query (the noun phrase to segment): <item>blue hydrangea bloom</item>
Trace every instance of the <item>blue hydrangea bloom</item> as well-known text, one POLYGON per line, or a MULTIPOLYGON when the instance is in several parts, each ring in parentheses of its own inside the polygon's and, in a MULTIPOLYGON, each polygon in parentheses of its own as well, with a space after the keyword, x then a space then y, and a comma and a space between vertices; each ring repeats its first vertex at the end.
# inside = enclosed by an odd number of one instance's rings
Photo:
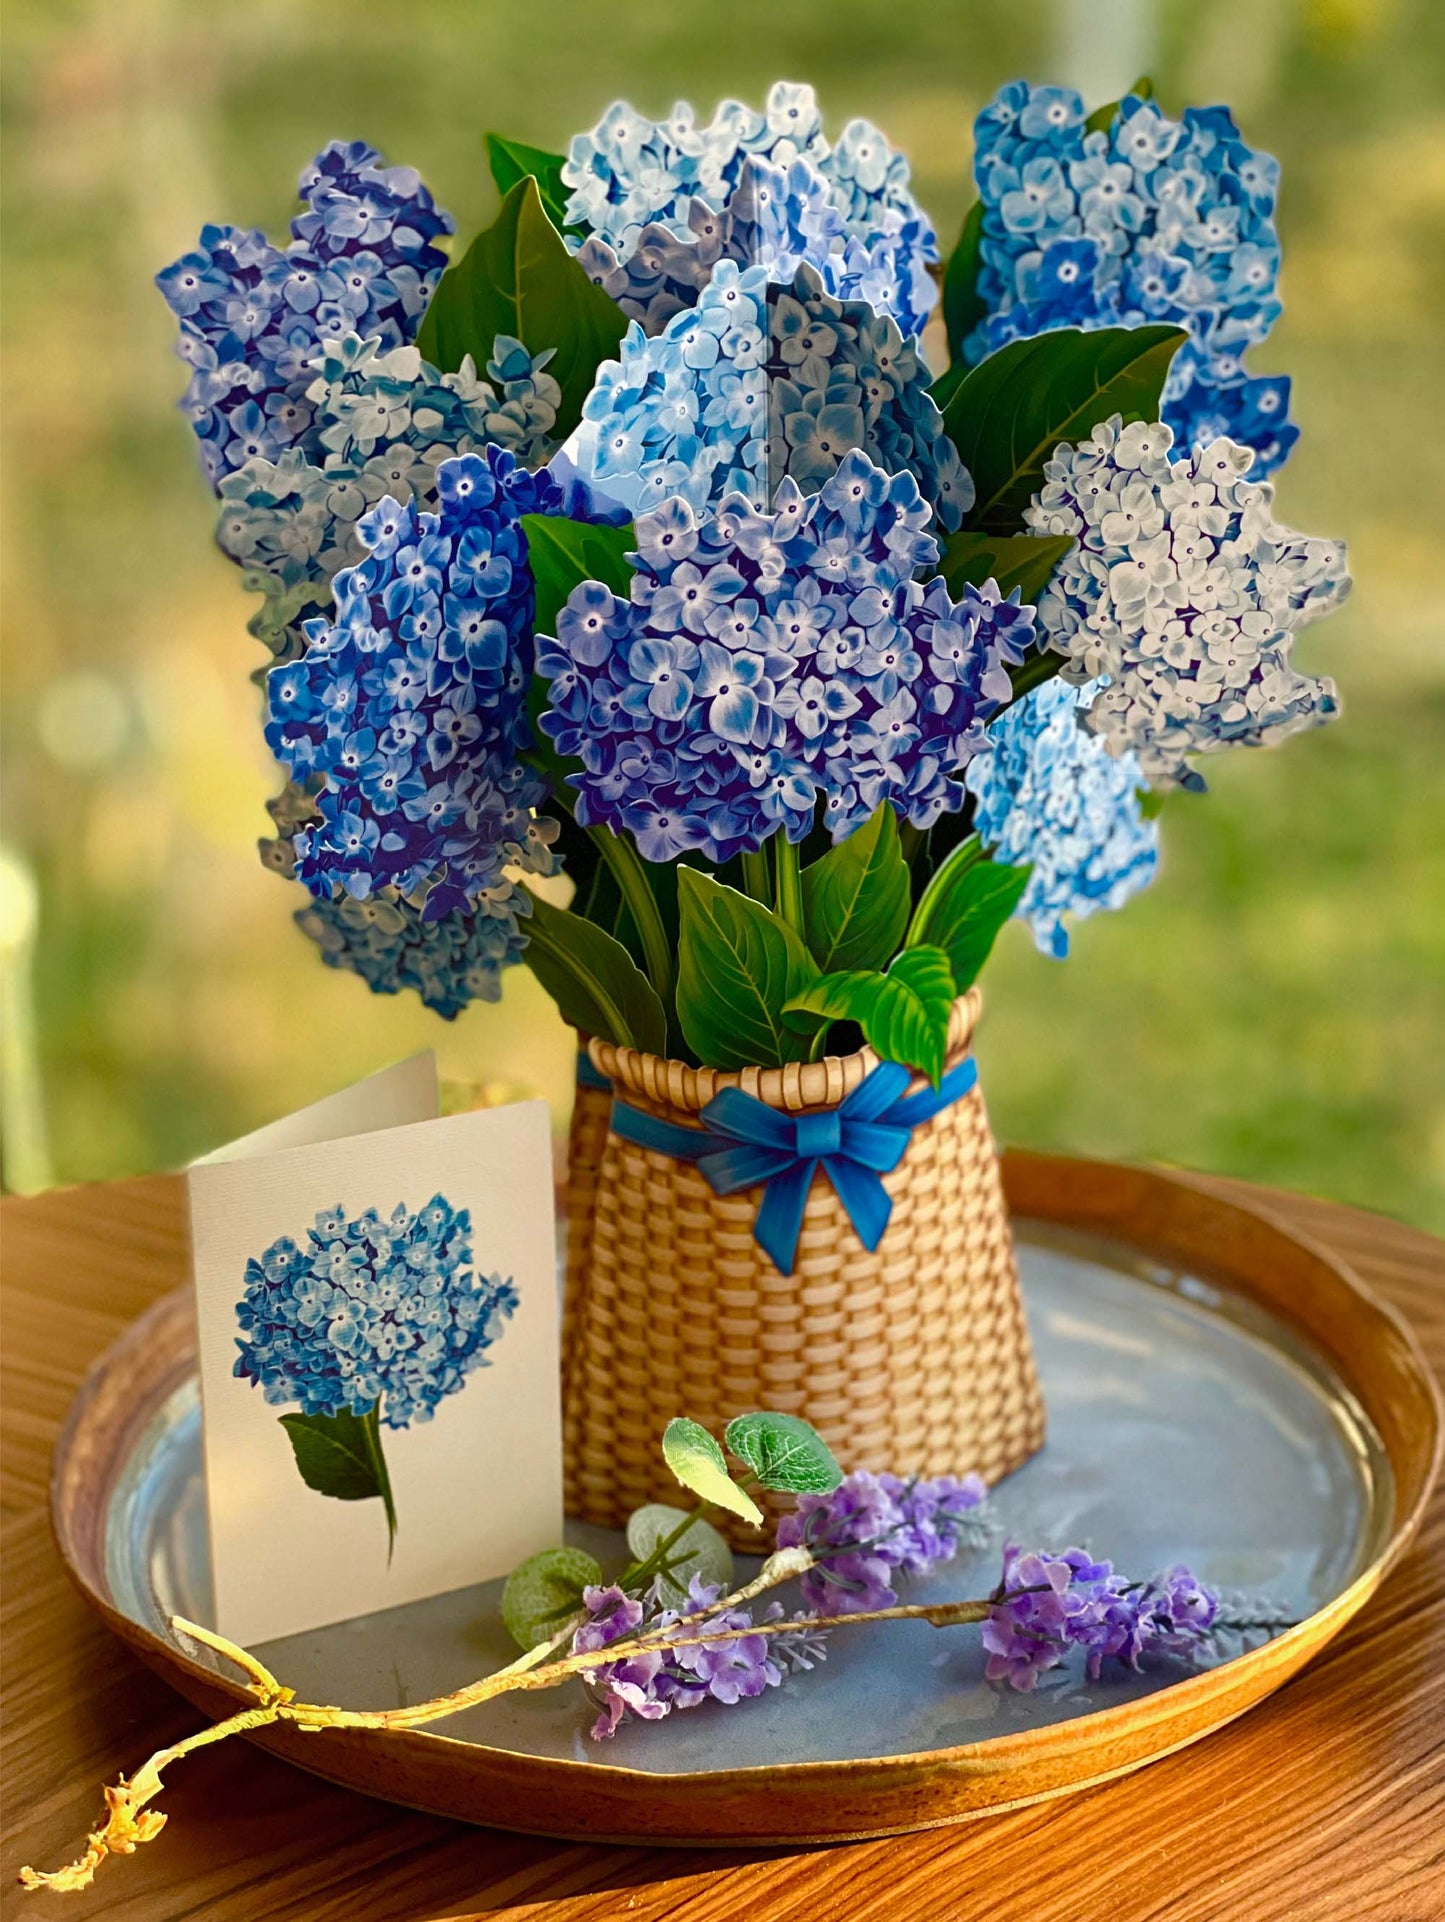
POLYGON ((469 356, 458 371, 443 373, 424 362, 414 346, 382 350, 379 341, 350 334, 318 350, 305 398, 313 413, 307 451, 291 447, 275 461, 256 458, 221 478, 217 543, 244 570, 245 584, 265 597, 250 626, 277 659, 290 660, 305 651, 300 616, 330 606, 333 576, 366 558, 357 525, 384 498, 436 507, 436 469, 447 459, 490 443, 506 449, 529 467, 549 456, 561 389, 545 370, 551 350, 533 358, 519 341, 499 335, 482 381, 469 356))
POLYGON ((693 305, 719 259, 766 265, 785 281, 805 262, 817 269, 829 293, 863 300, 894 317, 909 337, 921 333, 938 295, 928 266, 939 258, 934 233, 909 190, 907 161, 865 120, 852 121, 834 149, 826 141, 812 88, 779 82, 770 92, 763 113, 726 101, 708 126, 699 127, 689 104, 680 102, 666 121, 652 123, 624 102, 615 103, 594 129, 573 138, 562 175, 571 192, 566 218, 588 230, 578 254, 587 270, 651 334, 683 307, 693 305))
POLYGON ((849 451, 860 449, 890 472, 911 472, 945 530, 957 528, 975 493, 928 391, 928 372, 893 320, 861 302, 838 301, 824 291, 810 269, 802 268, 788 288, 772 283, 766 269, 721 262, 695 308, 676 316, 650 341, 635 322, 624 340, 619 361, 603 362, 568 453, 591 485, 641 513, 677 495, 701 514, 736 491, 766 509, 785 475, 810 492, 833 474, 849 451))
POLYGON ((379 893, 360 901, 347 894, 314 901, 294 916, 299 927, 317 944, 325 965, 359 975, 373 992, 388 995, 413 989, 427 1007, 450 1021, 474 1000, 496 1001, 500 998, 503 972, 523 959, 526 943, 525 922, 532 909, 525 891, 504 876, 477 895, 472 912, 455 912, 428 922, 410 902, 379 893))
POLYGON ((461 1389, 503 1333, 519 1302, 512 1278, 474 1274, 470 1212, 438 1194, 415 1213, 400 1204, 385 1218, 373 1207, 352 1220, 341 1206, 321 1212, 301 1243, 283 1236, 245 1266, 245 1292, 236 1309, 242 1332, 233 1373, 261 1386, 268 1405, 298 1405, 305 1415, 365 1414, 379 1405, 379 1421, 394 1430, 430 1420, 443 1399, 461 1389))
POLYGON ((551 684, 542 727, 564 755, 578 759, 576 819, 631 833, 645 859, 663 862, 693 847, 718 862, 761 844, 780 828, 795 842, 811 828, 820 799, 835 840, 844 838, 887 798, 901 816, 923 827, 965 799, 954 773, 987 744, 983 726, 1011 692, 1005 664, 1020 661, 1034 642, 1033 610, 969 588, 956 604, 940 577, 923 586, 914 577, 939 558, 927 505, 909 473, 888 475, 855 449, 811 498, 786 476, 766 514, 740 492, 725 497, 715 514, 701 516, 680 496, 638 520, 630 602, 593 581, 577 587, 559 617, 557 637, 539 640, 538 670, 551 684))
POLYGON ((303 172, 298 189, 305 206, 291 223, 291 241, 281 251, 258 232, 208 224, 195 248, 157 275, 157 285, 180 322, 179 355, 193 370, 181 405, 200 442, 203 464, 214 487, 228 471, 255 459, 275 462, 293 446, 315 457, 314 411, 305 394, 313 379, 311 363, 320 347, 352 333, 376 337, 385 348, 412 340, 447 258, 434 242, 455 228, 411 168, 383 166, 380 154, 362 143, 331 143, 303 172))
POLYGON ((1244 144, 1226 108, 1187 109, 1177 123, 1135 95, 1123 100, 1108 130, 1087 131, 1083 99, 1072 90, 1015 82, 1003 88, 976 120, 975 172, 983 213, 978 291, 989 313, 962 346, 973 361, 1011 340, 1057 328, 1172 323, 1188 330, 1191 339, 1174 361, 1163 398, 1162 413, 1181 445, 1202 446, 1223 435, 1255 449, 1257 475, 1268 474, 1284 460, 1299 435, 1288 419, 1289 381, 1251 377, 1242 365, 1245 349, 1263 340, 1282 310, 1276 293, 1280 251, 1274 217, 1278 183, 1278 163, 1244 144))
POLYGON ((1063 918, 1066 913, 1083 918, 1102 908, 1116 909, 1155 876, 1159 850, 1158 822, 1144 819, 1139 799, 1144 777, 1132 752, 1112 757, 1103 741, 1080 726, 1080 712, 1091 706, 1102 685, 1093 681, 1080 688, 1058 679, 1038 687, 992 722, 989 732, 994 751, 969 762, 964 780, 975 798, 974 825, 994 859, 1013 865, 1032 864, 1032 873, 1016 914, 1028 923, 1040 950, 1062 960, 1068 953, 1069 937, 1063 918))
POLYGON ((340 889, 362 901, 383 888, 420 906, 427 922, 472 906, 510 864, 549 873, 553 863, 543 827, 530 812, 546 796, 543 782, 516 757, 529 740, 524 701, 531 674, 535 596, 519 516, 559 510, 561 494, 548 476, 527 474, 505 451, 490 446, 439 466, 437 515, 386 497, 356 525, 369 558, 335 576, 335 620, 307 622, 307 653, 267 675, 267 740, 294 780, 314 790, 318 822, 295 837, 296 873, 320 899, 340 889))
POLYGON ((1171 431, 1163 423, 1123 425, 1117 414, 1078 446, 1062 442, 1044 468, 1045 484, 1025 512, 1025 525, 1036 535, 1072 535, 1076 543, 1038 599, 1037 622, 1048 644, 1067 657, 1064 676, 1077 683, 1105 680, 1084 720, 1116 756, 1132 752, 1149 785, 1205 785, 1184 757, 1234 744, 1264 745, 1327 719, 1339 710, 1334 682, 1298 674, 1291 661, 1294 631, 1340 603, 1350 586, 1343 543, 1302 536, 1274 522, 1272 485, 1248 479, 1254 453, 1225 439, 1173 461, 1171 431))

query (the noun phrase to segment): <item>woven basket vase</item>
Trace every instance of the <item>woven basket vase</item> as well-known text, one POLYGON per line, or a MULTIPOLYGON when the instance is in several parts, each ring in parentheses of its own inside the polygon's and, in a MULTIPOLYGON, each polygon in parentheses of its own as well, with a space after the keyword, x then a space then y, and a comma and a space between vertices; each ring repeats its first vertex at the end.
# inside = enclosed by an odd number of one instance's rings
MULTIPOLYGON (((620 1526, 637 1505, 680 1498, 658 1446, 668 1419, 685 1413, 718 1435, 733 1416, 759 1407, 801 1414, 821 1431, 845 1467, 933 1474, 978 1471, 992 1483, 1040 1447, 1045 1424, 995 1154, 978 1086, 914 1130, 902 1162, 883 1180, 894 1204, 889 1225, 875 1252, 865 1250, 825 1174, 818 1172, 810 1191, 793 1275, 782 1275, 752 1237, 759 1190, 718 1197, 694 1165, 607 1135, 591 1205, 591 1232, 585 1263, 570 1261, 563 1386, 568 1513, 597 1524, 620 1526)), ((811 1064, 722 1074, 593 1040, 589 1057, 631 1105, 686 1126, 721 1088, 735 1086, 785 1113, 838 1105, 878 1063, 871 1049, 811 1064)), ((947 1066, 965 1056, 980 1007, 976 988, 954 1005, 947 1066)), ((759 1536, 739 1523, 734 1542, 756 1549, 759 1536)))
MULTIPOLYGON (((566 1241, 563 1293, 561 1357, 564 1382, 571 1374, 570 1346, 579 1327, 583 1281, 589 1257, 598 1180, 608 1133, 613 1097, 611 1087, 593 1086, 579 1067, 568 1139, 565 1196, 566 1241)), ((575 1448, 570 1431, 564 1443, 569 1456, 575 1448)), ((579 1045, 585 1050, 588 1037, 578 1033, 579 1045)))

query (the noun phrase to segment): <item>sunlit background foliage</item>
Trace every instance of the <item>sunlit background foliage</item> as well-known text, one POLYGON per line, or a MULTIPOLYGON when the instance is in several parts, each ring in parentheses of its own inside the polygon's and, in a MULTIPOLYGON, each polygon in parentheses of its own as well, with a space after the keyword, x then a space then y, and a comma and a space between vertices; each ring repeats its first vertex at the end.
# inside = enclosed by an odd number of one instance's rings
POLYGON ((1248 138, 1282 158, 1285 317, 1255 363, 1291 375, 1303 440, 1281 480, 1280 518, 1349 541, 1359 587, 1344 613, 1304 637, 1299 665, 1339 678, 1346 719, 1270 753, 1237 752, 1210 765, 1211 796, 1168 801, 1163 879, 1126 909, 1081 927, 1067 964, 1046 961, 1014 925, 991 963, 981 1057, 996 1127, 1013 1142, 1236 1172, 1445 1225, 1445 655, 1441 403, 1445 396, 1445 13, 1430 0, 976 0, 902 8, 853 0, 733 0, 685 9, 656 0, 413 0, 407 7, 266 0, 221 9, 191 0, 11 0, 5 81, 5 790, 3 896, 5 1181, 21 1189, 172 1164, 419 1046, 436 1045, 448 1077, 550 1097, 560 1126, 571 1082, 568 1034, 526 970, 513 970, 501 1008, 475 1004, 454 1026, 325 969, 290 920, 293 897, 254 856, 275 774, 260 738, 246 597, 210 539, 214 508, 174 401, 185 378, 152 276, 214 218, 284 229, 298 168, 329 136, 363 137, 422 172, 467 238, 496 205, 480 143, 488 127, 555 149, 620 93, 655 115, 682 94, 706 111, 722 92, 756 100, 779 74, 816 83, 830 129, 865 113, 912 156, 916 189, 949 243, 968 202, 972 115, 1001 81, 1019 75, 1076 84, 1098 102, 1150 71, 1166 108, 1229 99, 1248 138))

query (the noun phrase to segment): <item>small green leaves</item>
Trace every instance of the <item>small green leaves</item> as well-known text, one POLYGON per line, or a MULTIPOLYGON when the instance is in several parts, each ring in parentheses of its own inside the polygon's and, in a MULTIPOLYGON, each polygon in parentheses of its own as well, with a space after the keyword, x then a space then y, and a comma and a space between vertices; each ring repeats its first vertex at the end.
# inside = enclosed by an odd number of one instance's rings
POLYGON ((730 1478, 722 1449, 712 1435, 698 1423, 684 1417, 676 1417, 668 1424, 662 1439, 662 1452, 669 1468, 680 1483, 707 1502, 726 1509, 754 1525, 760 1525, 764 1519, 762 1512, 752 1498, 730 1478))
POLYGON ((1075 545, 1071 536, 992 535, 976 531, 959 531, 944 540, 939 569, 954 600, 960 599, 965 585, 980 587, 991 578, 1005 597, 1017 586, 1023 603, 1036 604, 1056 567, 1075 545))
POLYGON ((603 1570, 593 1557, 575 1548, 558 1546, 536 1553, 513 1570, 504 1587, 501 1608, 504 1624, 514 1640, 524 1651, 550 1639, 572 1615, 583 1609, 582 1590, 603 1582, 603 1570))
POLYGON ((635 547, 635 535, 631 524, 618 527, 577 522, 561 517, 526 515, 520 517, 528 545, 528 556, 536 588, 535 632, 555 638, 557 617, 573 590, 588 578, 602 582, 625 601, 629 596, 633 571, 625 555, 635 547))
POLYGON ((634 1511, 627 1522, 626 1535, 628 1549, 637 1564, 648 1564, 658 1547, 687 1521, 688 1526, 667 1554, 669 1569, 666 1580, 684 1595, 693 1576, 729 1591, 733 1587, 734 1565, 732 1550, 716 1529, 701 1516, 664 1504, 650 1504, 634 1511))
POLYGON ((856 971, 824 975, 786 1005, 793 1015, 856 1020, 869 1044, 880 1057, 920 1070, 937 1086, 942 1075, 950 1013, 956 992, 947 954, 941 947, 915 945, 904 949, 885 972, 856 971))
POLYGON ((543 208, 557 229, 564 233, 582 231, 566 226, 565 207, 569 192, 562 179, 563 156, 490 132, 485 137, 489 165, 499 192, 505 196, 523 179, 529 175, 535 178, 543 208))
POLYGON ((978 976, 1003 925, 1013 913, 1028 884, 1032 868, 995 863, 984 858, 976 836, 959 845, 931 878, 910 924, 905 952, 931 953, 941 949, 947 957, 956 993, 963 993, 978 976))
MULTIPOLYGON (((986 304, 977 291, 983 219, 982 201, 975 201, 965 218, 959 238, 948 259, 943 278, 942 306, 952 367, 964 367, 962 344, 986 313, 986 304)), ((943 405, 936 388, 935 399, 943 405)))
POLYGON ((389 1475, 381 1445, 377 1406, 373 1406, 362 1418, 345 1409, 331 1415, 286 1414, 278 1418, 289 1439, 298 1471, 307 1486, 326 1496, 343 1501, 381 1499, 388 1523, 389 1547, 395 1545, 396 1517, 389 1475))
POLYGON ((1086 439, 1096 425, 1117 413, 1126 421, 1157 419, 1161 392, 1173 355, 1187 336, 1176 327, 1154 326, 1092 330, 1064 329, 1010 343, 977 365, 946 399, 944 425, 974 481, 978 497, 966 518, 967 528, 995 534, 1015 533, 1033 494, 1043 485, 1043 466, 1059 443, 1086 439))
POLYGON ((589 277, 568 250, 543 205, 536 179, 529 175, 518 180, 505 197, 496 221, 477 236, 464 256, 444 272, 418 332, 417 345, 424 359, 445 371, 455 371, 468 354, 482 373, 499 333, 519 339, 535 355, 549 348, 556 352, 547 369, 563 390, 555 432, 563 439, 576 427, 600 362, 616 352, 628 324, 620 309, 589 277))
POLYGON ((886 800, 866 822, 802 871, 802 896, 808 948, 822 971, 882 968, 898 949, 906 929, 910 904, 909 872, 900 847, 896 813, 886 800))
MULTIPOLYGON (((1084 123, 1087 132, 1108 131, 1119 109, 1120 101, 1116 100, 1097 107, 1084 123)), ((1137 80, 1127 91, 1140 99, 1152 99, 1155 95, 1154 85, 1150 77, 1144 76, 1137 80)))
POLYGON ((797 1494, 831 1492, 842 1481, 842 1470, 821 1436, 805 1421, 793 1415, 771 1412, 755 1412, 736 1417, 725 1430, 726 1445, 766 1488, 797 1494))
POLYGON ((677 869, 680 923, 676 1011, 683 1036, 705 1066, 725 1070, 751 1066, 775 1066, 806 1056, 807 1040, 784 1021, 784 1008, 817 976, 817 967, 797 933, 767 908, 685 864, 677 869))
POLYGON ((598 1035, 618 1045, 659 1054, 667 1052, 667 1022, 663 1002, 621 942, 582 916, 556 907, 528 888, 532 914, 525 924, 528 938, 524 959, 565 1020, 581 1032, 598 1035))

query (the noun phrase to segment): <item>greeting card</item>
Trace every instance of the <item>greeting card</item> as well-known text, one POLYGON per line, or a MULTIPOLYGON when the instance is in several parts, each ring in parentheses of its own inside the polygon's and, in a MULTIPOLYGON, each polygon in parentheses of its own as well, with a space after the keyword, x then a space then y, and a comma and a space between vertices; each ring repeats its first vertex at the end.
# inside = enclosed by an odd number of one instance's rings
POLYGON ((233 1144, 190 1169, 189 1186, 216 1629, 241 1644, 264 1642, 500 1575, 557 1537, 562 1515, 555 1244, 549 1119, 545 1103, 530 1102, 439 1118, 434 1059, 423 1054, 233 1144))

